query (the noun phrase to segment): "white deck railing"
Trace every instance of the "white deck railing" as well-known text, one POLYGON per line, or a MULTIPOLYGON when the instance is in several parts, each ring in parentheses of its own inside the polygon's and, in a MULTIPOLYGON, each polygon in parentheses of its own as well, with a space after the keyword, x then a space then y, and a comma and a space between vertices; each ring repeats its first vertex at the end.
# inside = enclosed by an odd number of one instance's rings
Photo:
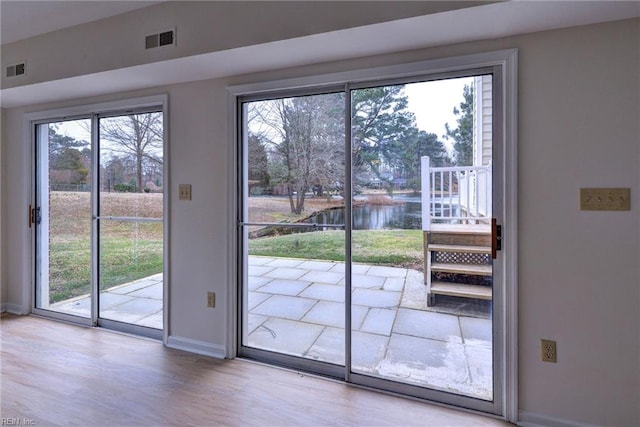
POLYGON ((482 166, 430 167, 430 160, 428 156, 423 156, 421 162, 422 206, 429 209, 422 208, 422 230, 429 231, 431 223, 484 223, 491 218, 492 180, 491 165, 482 166))

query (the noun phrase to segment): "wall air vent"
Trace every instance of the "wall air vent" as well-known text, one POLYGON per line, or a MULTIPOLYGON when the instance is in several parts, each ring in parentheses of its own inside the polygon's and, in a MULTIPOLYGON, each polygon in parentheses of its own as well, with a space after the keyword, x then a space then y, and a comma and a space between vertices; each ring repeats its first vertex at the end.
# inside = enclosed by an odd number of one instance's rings
POLYGON ((155 34, 145 36, 145 49, 151 49, 166 46, 175 46, 176 44, 175 31, 176 33, 175 27, 174 29, 162 32, 155 34))
POLYGON ((25 63, 21 63, 12 65, 6 67, 6 77, 15 77, 23 75, 27 72, 26 71, 25 63))

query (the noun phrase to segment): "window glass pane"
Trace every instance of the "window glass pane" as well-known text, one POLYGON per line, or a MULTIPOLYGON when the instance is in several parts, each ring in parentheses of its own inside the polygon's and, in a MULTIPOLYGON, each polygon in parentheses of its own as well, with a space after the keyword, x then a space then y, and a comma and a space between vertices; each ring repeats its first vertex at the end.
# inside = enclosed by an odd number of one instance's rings
POLYGON ((243 327, 242 344, 249 347, 341 365, 344 361, 345 288, 344 281, 345 236, 342 228, 326 226, 344 224, 344 94, 337 93, 244 103, 245 125, 244 131, 246 160, 244 214, 245 221, 254 224, 244 228, 246 273, 243 289, 243 327), (301 227, 302 224, 320 224, 313 227, 301 227))
POLYGON ((352 371, 366 375, 487 400, 493 400, 492 305, 492 265, 490 251, 492 121, 491 98, 491 76, 474 77, 360 89, 352 92, 353 175, 355 193, 352 220, 353 229, 352 332, 352 371))

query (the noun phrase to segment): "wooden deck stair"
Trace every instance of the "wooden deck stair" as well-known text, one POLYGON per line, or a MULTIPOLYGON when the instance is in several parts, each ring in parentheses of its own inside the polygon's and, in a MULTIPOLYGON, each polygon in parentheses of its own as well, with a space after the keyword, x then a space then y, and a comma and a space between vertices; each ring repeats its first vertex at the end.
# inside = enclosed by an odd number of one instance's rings
POLYGON ((436 296, 441 295, 488 300, 492 300, 492 286, 491 237, 489 225, 437 224, 432 224, 431 230, 425 233, 425 260, 426 266, 425 282, 428 293, 428 306, 436 305, 436 296))

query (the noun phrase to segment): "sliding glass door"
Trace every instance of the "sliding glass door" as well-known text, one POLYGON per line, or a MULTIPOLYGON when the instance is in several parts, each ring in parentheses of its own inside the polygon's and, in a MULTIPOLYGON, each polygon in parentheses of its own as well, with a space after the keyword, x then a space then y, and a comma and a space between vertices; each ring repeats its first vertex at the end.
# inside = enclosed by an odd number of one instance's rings
POLYGON ((30 227, 37 227, 37 262, 35 298, 35 307, 91 319, 91 301, 87 298, 91 293, 91 265, 92 229, 91 174, 93 160, 89 117, 72 120, 35 124, 36 148, 36 205, 30 207, 30 227), (69 135, 68 129, 72 129, 74 137, 69 135))
POLYGON ((492 412, 500 407, 501 392, 499 319, 503 316, 493 303, 501 297, 502 279, 495 274, 497 229, 493 214, 501 203, 499 188, 499 152, 494 149, 500 126, 498 69, 486 68, 441 76, 352 84, 316 92, 310 89, 294 96, 252 95, 239 99, 239 172, 240 192, 238 214, 240 305, 239 355, 338 377, 354 383, 492 412))
POLYGON ((36 147, 36 205, 31 208, 32 226, 36 227, 36 276, 35 311, 47 315, 159 337, 163 328, 164 200, 164 136, 162 112, 156 107, 127 113, 97 114, 75 120, 35 123, 36 147))
POLYGON ((344 215, 337 214, 344 209, 345 172, 344 137, 344 92, 334 92, 244 102, 242 106, 244 144, 243 195, 241 235, 243 240, 244 275, 241 342, 248 353, 257 350, 267 357, 276 353, 294 365, 316 365, 315 370, 336 374, 344 364, 345 267, 344 260, 345 248, 344 215), (326 215, 325 206, 331 206, 335 215, 326 215), (317 244, 318 238, 325 242, 321 249, 317 244))

